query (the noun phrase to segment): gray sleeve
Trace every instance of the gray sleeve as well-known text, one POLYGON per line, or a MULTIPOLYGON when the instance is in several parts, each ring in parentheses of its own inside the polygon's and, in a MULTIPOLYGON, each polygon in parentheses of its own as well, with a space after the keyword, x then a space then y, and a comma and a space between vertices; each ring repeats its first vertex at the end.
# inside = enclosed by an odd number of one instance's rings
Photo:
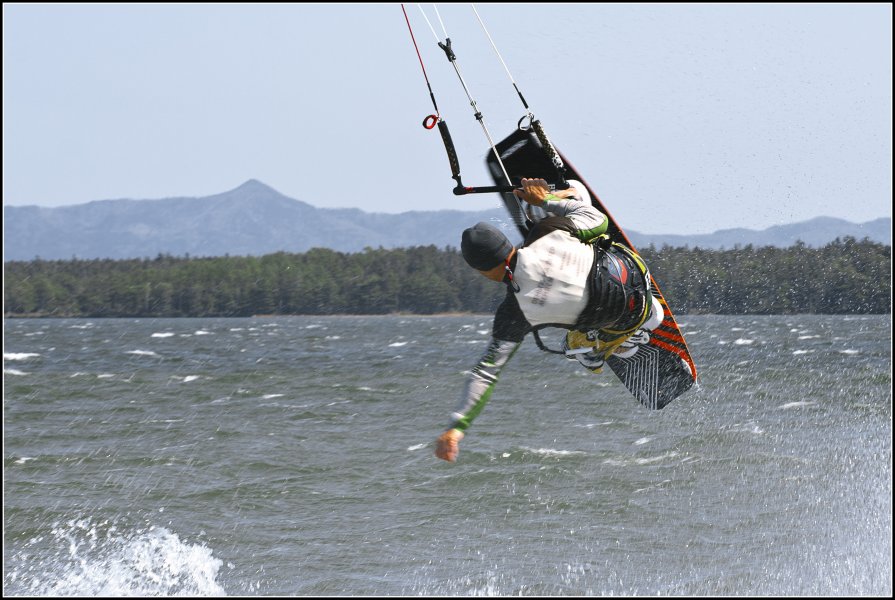
POLYGON ((608 225, 608 218, 591 204, 575 199, 554 199, 545 200, 542 206, 548 214, 569 218, 577 229, 576 236, 583 241, 589 241, 606 232, 608 225))
POLYGON ((481 411, 489 400, 501 370, 512 357, 521 344, 520 342, 503 341, 492 337, 491 341, 485 353, 468 377, 461 400, 455 412, 451 414, 452 423, 451 427, 464 431, 468 428, 472 421, 481 411))

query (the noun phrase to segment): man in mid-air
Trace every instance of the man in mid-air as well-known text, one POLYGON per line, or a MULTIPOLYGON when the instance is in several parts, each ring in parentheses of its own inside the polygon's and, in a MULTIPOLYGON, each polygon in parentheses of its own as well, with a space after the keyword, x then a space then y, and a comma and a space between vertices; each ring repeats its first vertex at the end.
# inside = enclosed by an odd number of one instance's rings
POLYGON ((522 187, 514 192, 521 199, 544 210, 548 215, 533 227, 519 248, 515 248, 502 232, 484 222, 463 231, 461 250, 466 262, 484 276, 507 286, 507 295, 495 314, 490 344, 468 379, 460 404, 451 416, 450 426, 437 438, 435 455, 451 463, 457 459, 460 442, 470 424, 488 401, 501 371, 528 333, 545 326, 569 329, 562 347, 567 357, 576 359, 589 370, 598 374, 609 355, 628 356, 649 339, 643 331, 655 328, 663 318, 662 307, 651 295, 649 271, 642 260, 631 248, 607 241, 608 218, 592 206, 584 184, 571 180, 569 189, 551 192, 544 179, 522 179, 522 187))

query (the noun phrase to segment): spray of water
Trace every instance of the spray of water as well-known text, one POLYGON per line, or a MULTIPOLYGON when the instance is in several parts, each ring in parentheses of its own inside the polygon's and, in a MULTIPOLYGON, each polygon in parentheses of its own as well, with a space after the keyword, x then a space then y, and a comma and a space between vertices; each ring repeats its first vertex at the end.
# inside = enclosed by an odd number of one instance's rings
POLYGON ((4 588, 11 593, 44 596, 219 596, 227 594, 216 580, 223 561, 214 558, 210 549, 203 545, 186 543, 176 534, 164 528, 151 526, 134 530, 127 530, 107 521, 97 522, 87 517, 54 525, 50 533, 33 537, 7 560, 4 588))

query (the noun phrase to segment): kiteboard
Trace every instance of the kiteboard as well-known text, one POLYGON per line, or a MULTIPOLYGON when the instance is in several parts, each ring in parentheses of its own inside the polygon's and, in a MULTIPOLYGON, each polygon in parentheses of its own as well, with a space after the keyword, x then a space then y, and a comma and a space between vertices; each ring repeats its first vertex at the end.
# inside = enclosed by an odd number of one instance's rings
MULTIPOLYGON (((634 352, 628 351, 621 356, 611 355, 606 362, 626 388, 648 409, 661 409, 690 388, 697 380, 696 368, 683 335, 655 279, 650 275, 653 295, 664 309, 664 317, 659 325, 651 330, 638 330, 632 338, 646 343, 634 345, 634 352)), ((565 179, 581 181, 589 192, 592 205, 609 218, 607 233, 611 241, 623 244, 637 252, 621 228, 586 181, 554 146, 547 150, 533 130, 521 128, 494 146, 500 157, 500 162, 490 149, 485 163, 497 186, 518 185, 521 178, 543 178, 550 182, 557 181, 557 164, 549 157, 553 149, 563 161, 565 179), (512 180, 507 183, 503 168, 512 180)), ((540 209, 524 206, 512 192, 501 192, 501 198, 519 232, 525 237, 532 223, 545 215, 540 209)))

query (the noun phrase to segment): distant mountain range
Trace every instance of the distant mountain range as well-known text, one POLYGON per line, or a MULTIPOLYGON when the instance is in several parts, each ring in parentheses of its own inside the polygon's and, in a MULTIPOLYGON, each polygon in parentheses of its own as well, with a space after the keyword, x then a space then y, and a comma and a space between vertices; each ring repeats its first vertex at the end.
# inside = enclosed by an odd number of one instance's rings
MULTIPOLYGON (((362 251, 365 247, 388 248, 427 245, 458 247, 461 231, 478 221, 504 222, 511 239, 515 232, 503 207, 485 211, 414 211, 397 214, 369 213, 356 209, 322 209, 286 196, 256 180, 250 180, 233 190, 208 197, 149 200, 105 200, 64 207, 4 206, 4 261, 41 259, 152 258, 160 254, 183 256, 263 255, 280 251, 299 253, 318 246, 345 252, 362 251)), ((800 240, 809 246, 821 246, 839 237, 865 238, 891 245, 891 217, 858 224, 825 216, 800 223, 776 226, 764 230, 730 229, 702 235, 641 234, 633 230, 625 231, 634 246, 725 248, 748 245, 787 247, 800 240)))

